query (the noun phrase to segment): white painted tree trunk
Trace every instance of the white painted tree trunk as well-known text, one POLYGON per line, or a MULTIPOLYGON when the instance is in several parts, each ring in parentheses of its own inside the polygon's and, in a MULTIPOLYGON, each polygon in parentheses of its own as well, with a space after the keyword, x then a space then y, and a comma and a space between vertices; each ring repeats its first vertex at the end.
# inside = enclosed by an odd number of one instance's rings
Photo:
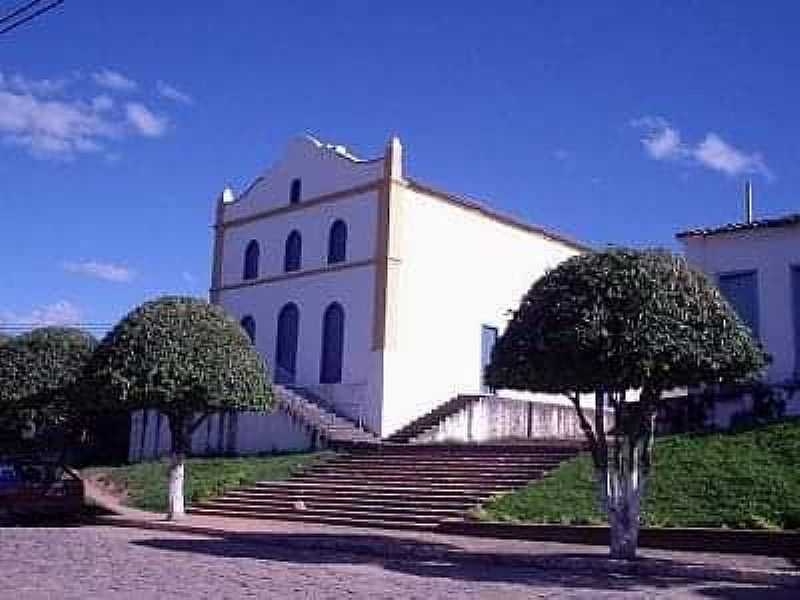
POLYGON ((190 445, 191 432, 190 428, 191 418, 183 413, 168 415, 171 437, 171 446, 170 465, 168 475, 168 520, 178 520, 185 517, 184 484, 185 454, 190 445))
POLYGON ((621 559, 635 559, 637 550, 640 526, 641 499, 645 491, 646 477, 642 469, 643 453, 647 451, 645 440, 632 444, 625 438, 616 441, 609 449, 608 466, 597 473, 602 504, 607 514, 610 530, 610 557, 621 559))
POLYGON ((169 479, 168 494, 169 492, 168 520, 178 520, 185 517, 184 490, 184 461, 185 457, 183 453, 173 451, 170 456, 169 479))

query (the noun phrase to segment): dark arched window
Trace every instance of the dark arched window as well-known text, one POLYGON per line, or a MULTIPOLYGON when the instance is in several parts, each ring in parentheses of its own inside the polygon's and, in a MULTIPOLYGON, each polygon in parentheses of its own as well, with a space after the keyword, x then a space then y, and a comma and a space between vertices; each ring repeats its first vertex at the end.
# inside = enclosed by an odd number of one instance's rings
POLYGON ((328 264, 343 262, 346 260, 347 231, 347 226, 343 220, 336 220, 331 227, 329 235, 328 254, 328 264))
POLYGON ((285 251, 284 272, 298 271, 301 267, 302 251, 302 242, 300 233, 294 229, 289 235, 286 241, 285 251))
POLYGON ((290 203, 293 204, 299 203, 301 199, 302 187, 301 179, 297 178, 291 181, 290 188, 290 203))
POLYGON ((259 264, 260 250, 258 242, 254 240, 251 240, 246 247, 244 258, 243 279, 248 280, 257 278, 259 271, 259 264))
POLYGON ((275 383, 294 383, 295 379, 299 324, 299 311, 295 303, 287 303, 281 310, 278 317, 276 342, 275 369, 275 383))
POLYGON ((256 332, 256 324, 254 319, 251 315, 247 315, 241 319, 240 324, 247 334, 251 342, 255 344, 256 332))
POLYGON ((342 376, 342 368, 344 341, 344 312, 340 304, 333 303, 325 310, 323 321, 323 335, 320 374, 320 383, 340 383, 342 376))

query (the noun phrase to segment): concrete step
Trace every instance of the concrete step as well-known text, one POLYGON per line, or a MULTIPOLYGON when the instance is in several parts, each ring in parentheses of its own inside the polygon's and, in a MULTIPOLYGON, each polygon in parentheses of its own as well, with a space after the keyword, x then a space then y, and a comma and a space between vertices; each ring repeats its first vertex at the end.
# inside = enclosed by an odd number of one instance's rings
POLYGON ((356 527, 428 531, 432 531, 438 526, 438 522, 421 522, 401 521, 379 518, 354 518, 320 515, 312 515, 290 512, 267 512, 261 511, 253 512, 218 509, 198 508, 189 508, 188 513, 198 515, 249 518, 272 520, 284 520, 356 527))
POLYGON ((324 488, 311 489, 303 488, 285 489, 271 489, 245 488, 247 489, 230 491, 225 497, 260 498, 277 498, 293 500, 309 498, 330 499, 351 499, 355 501, 369 501, 385 503, 399 503, 406 504, 410 502, 421 504, 441 505, 454 504, 475 504, 486 498, 486 494, 477 494, 471 495, 458 492, 442 491, 426 491, 425 495, 420 495, 417 490, 402 490, 398 491, 375 488, 369 488, 365 490, 332 490, 324 488))
POLYGON ((414 504, 389 505, 385 503, 373 504, 358 502, 337 503, 325 502, 314 499, 302 499, 305 509, 297 509, 296 501, 292 502, 284 500, 244 500, 227 497, 202 502, 198 506, 207 507, 258 510, 282 510, 303 512, 308 511, 351 512, 379 513, 387 515, 428 515, 433 517, 444 518, 463 516, 468 507, 447 508, 423 506, 418 506, 414 504))
POLYGON ((524 486, 530 481, 541 478, 542 474, 517 476, 503 475, 460 475, 456 474, 448 475, 420 473, 410 474, 401 473, 395 474, 356 474, 346 472, 342 473, 310 473, 302 474, 292 478, 293 481, 307 483, 368 483, 374 485, 418 485, 465 486, 469 485, 482 486, 524 486))
POLYGON ((345 509, 339 507, 332 509, 307 508, 303 510, 264 509, 263 507, 244 505, 231 506, 227 505, 221 505, 217 502, 207 502, 197 505, 201 509, 235 511, 241 513, 258 514, 265 513, 284 513, 288 515, 309 518, 317 517, 344 518, 370 520, 388 520, 400 523, 406 522, 417 523, 428 523, 435 525, 445 518, 455 518, 460 515, 439 516, 421 512, 415 513, 411 512, 386 514, 383 510, 377 511, 361 510, 356 507, 345 509))
POLYGON ((394 465, 388 465, 379 463, 363 464, 358 464, 356 469, 353 464, 337 462, 325 462, 305 468, 303 473, 335 473, 346 472, 351 473, 355 471, 365 474, 397 473, 443 475, 453 474, 464 475, 487 475, 496 476, 505 474, 524 475, 531 473, 535 474, 550 470, 558 465, 536 463, 516 465, 482 465, 441 464, 421 465, 412 464, 394 465))
POLYGON ((457 499, 429 500, 413 496, 397 496, 391 497, 376 495, 339 495, 299 493, 295 494, 251 494, 244 492, 231 492, 220 499, 252 504, 265 503, 272 503, 284 505, 292 505, 298 501, 320 505, 336 506, 349 504, 360 505, 383 506, 389 508, 401 508, 414 507, 420 509, 465 511, 475 505, 480 499, 470 497, 457 499))
POLYGON ((371 485, 360 481, 356 483, 334 482, 302 482, 293 479, 283 482, 256 484, 256 487, 269 490, 322 490, 346 492, 358 492, 379 490, 383 492, 390 492, 416 494, 428 494, 434 492, 447 492, 458 495, 485 497, 511 489, 510 486, 473 486, 412 484, 404 485, 371 485))

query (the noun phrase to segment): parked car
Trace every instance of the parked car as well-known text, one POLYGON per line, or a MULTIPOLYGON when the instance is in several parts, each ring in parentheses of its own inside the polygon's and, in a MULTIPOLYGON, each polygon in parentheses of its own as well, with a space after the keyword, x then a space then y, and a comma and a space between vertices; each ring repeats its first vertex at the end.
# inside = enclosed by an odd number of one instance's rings
POLYGON ((0 460, 0 518, 12 519, 25 518, 77 516, 82 510, 84 502, 84 490, 83 483, 77 474, 57 461, 44 459, 37 457, 8 457, 0 460))

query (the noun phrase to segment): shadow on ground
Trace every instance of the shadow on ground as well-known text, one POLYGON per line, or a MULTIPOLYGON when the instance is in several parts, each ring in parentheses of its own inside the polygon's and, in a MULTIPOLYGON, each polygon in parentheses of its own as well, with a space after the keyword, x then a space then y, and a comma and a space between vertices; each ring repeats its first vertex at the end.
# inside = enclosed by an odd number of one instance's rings
MULTIPOLYGON (((798 591, 767 587, 758 588, 709 586, 704 582, 677 578, 645 576, 604 572, 580 572, 559 568, 576 559, 598 559, 598 554, 555 554, 537 555, 536 559, 541 568, 521 565, 527 556, 508 554, 501 555, 465 551, 449 544, 378 535, 318 534, 294 534, 290 536, 275 534, 239 534, 230 537, 206 538, 155 538, 130 542, 136 545, 166 551, 203 554, 214 557, 239 558, 309 565, 358 564, 379 565, 386 570, 428 578, 446 578, 471 582, 529 584, 559 588, 589 589, 620 592, 643 588, 668 589, 676 585, 696 585, 698 595, 735 600, 742 598, 767 598, 786 599, 798 597, 798 591)), ((682 563, 661 559, 640 559, 639 564, 678 565, 682 563)))

